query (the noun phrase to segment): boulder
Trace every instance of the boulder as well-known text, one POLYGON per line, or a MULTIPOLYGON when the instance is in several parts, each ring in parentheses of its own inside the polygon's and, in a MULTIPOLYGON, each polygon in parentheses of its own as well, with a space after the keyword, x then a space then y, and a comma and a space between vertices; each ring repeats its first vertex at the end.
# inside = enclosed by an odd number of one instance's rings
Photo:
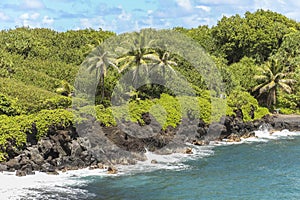
POLYGON ((109 166, 107 170, 107 173, 110 174, 117 174, 118 172, 118 171, 115 167, 111 166, 109 166))
POLYGON ((245 138, 255 137, 255 132, 248 132, 244 134, 243 133, 242 138, 247 139, 245 138))
POLYGON ((229 139, 226 141, 231 142, 240 142, 241 140, 240 136, 237 134, 233 134, 229 135, 227 139, 229 139))
POLYGON ((209 143, 209 141, 201 140, 194 140, 192 144, 199 146, 202 146, 210 144, 209 143))
POLYGON ((185 153, 188 154, 193 154, 192 148, 186 148, 185 153))
POLYGON ((41 165, 41 171, 44 172, 55 172, 56 171, 54 167, 53 165, 52 167, 52 165, 48 163, 45 163, 41 165))
POLYGON ((2 164, 0 164, 0 172, 7 171, 7 166, 2 164))
POLYGON ((5 163, 4 164, 8 167, 6 168, 10 171, 19 170, 21 167, 20 162, 19 164, 20 158, 18 157, 11 159, 5 163))
POLYGON ((151 160, 151 164, 157 164, 158 163, 157 160, 151 160))
POLYGON ((20 177, 25 176, 26 176, 26 172, 21 170, 17 170, 16 172, 16 176, 20 177))
POLYGON ((220 136, 225 137, 231 133, 226 132, 228 131, 227 130, 226 126, 220 123, 215 123, 217 122, 213 123, 212 123, 209 127, 207 135, 205 138, 206 140, 210 140, 211 141, 216 139, 220 137, 220 136))
POLYGON ((44 162, 44 157, 42 156, 37 148, 33 148, 32 146, 32 148, 28 148, 29 152, 29 155, 28 156, 31 160, 32 161, 37 164, 40 165, 44 162))
POLYGON ((70 146, 71 154, 72 157, 80 157, 80 156, 83 151, 83 150, 80 144, 75 140, 73 140, 71 144, 68 146, 70 146))

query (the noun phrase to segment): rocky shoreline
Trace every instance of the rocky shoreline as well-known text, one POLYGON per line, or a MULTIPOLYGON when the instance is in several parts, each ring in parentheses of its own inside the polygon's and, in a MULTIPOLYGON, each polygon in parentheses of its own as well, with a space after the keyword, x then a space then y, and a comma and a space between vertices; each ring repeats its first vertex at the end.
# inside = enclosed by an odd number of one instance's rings
POLYGON ((142 116, 146 124, 142 125, 135 123, 125 122, 115 127, 102 127, 99 123, 92 119, 87 123, 75 128, 71 126, 67 128, 57 127, 53 127, 49 130, 47 135, 38 141, 32 135, 28 135, 28 140, 26 146, 21 150, 17 150, 13 147, 13 143, 5 148, 8 155, 8 161, 0 163, 0 172, 5 171, 16 172, 16 176, 22 176, 31 175, 38 171, 45 172, 49 174, 58 174, 58 171, 76 170, 89 167, 91 169, 99 168, 106 169, 109 174, 117 173, 116 164, 131 165, 139 161, 144 161, 147 159, 145 155, 146 149, 158 154, 185 153, 189 154, 193 152, 185 143, 190 143, 196 145, 205 145, 212 141, 221 141, 225 139, 229 142, 239 142, 242 138, 253 137, 255 136, 253 131, 258 130, 261 125, 268 124, 271 130, 280 130, 287 129, 291 131, 300 131, 300 115, 268 115, 261 119, 250 122, 245 122, 240 118, 227 116, 223 118, 218 123, 206 124, 201 120, 183 119, 181 124, 176 128, 169 127, 165 130, 162 130, 160 125, 147 113, 142 116))

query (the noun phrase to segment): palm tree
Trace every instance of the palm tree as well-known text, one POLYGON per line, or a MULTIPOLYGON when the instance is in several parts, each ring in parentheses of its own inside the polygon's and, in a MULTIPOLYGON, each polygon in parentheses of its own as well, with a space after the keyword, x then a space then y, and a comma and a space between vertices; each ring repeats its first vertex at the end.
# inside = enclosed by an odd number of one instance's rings
POLYGON ((153 65, 152 71, 153 69, 162 70, 162 74, 164 78, 165 77, 167 69, 168 71, 169 69, 172 73, 176 74, 176 72, 173 67, 173 66, 177 66, 177 64, 176 62, 171 60, 170 53, 167 51, 160 49, 156 49, 156 53, 158 54, 154 54, 152 57, 153 65))
POLYGON ((83 66, 86 66, 88 71, 91 73, 94 71, 95 71, 95 80, 97 85, 95 86, 98 86, 98 77, 100 73, 101 96, 103 101, 104 97, 104 91, 105 75, 106 77, 108 67, 110 66, 114 67, 119 73, 119 69, 114 63, 115 58, 109 52, 105 51, 104 50, 104 49, 98 46, 88 55, 86 60, 83 62, 83 66))
POLYGON ((140 77, 141 74, 140 74, 142 70, 148 73, 149 69, 149 64, 152 63, 155 57, 155 52, 154 50, 149 47, 151 47, 151 43, 155 41, 148 38, 144 31, 139 32, 141 33, 136 32, 131 35, 130 36, 127 41, 123 43, 123 49, 128 50, 126 49, 130 49, 129 51, 117 59, 116 62, 119 66, 120 73, 128 69, 132 69, 133 71, 132 82, 136 83, 140 77))
POLYGON ((252 91, 256 96, 261 104, 265 105, 269 108, 271 108, 271 106, 276 104, 277 93, 279 88, 288 93, 291 93, 292 91, 291 85, 296 82, 294 81, 296 80, 287 78, 287 76, 289 73, 285 67, 279 63, 277 59, 273 59, 269 61, 267 61, 259 70, 263 73, 260 75, 258 75, 254 77, 256 80, 260 82, 260 84, 253 88, 252 91))

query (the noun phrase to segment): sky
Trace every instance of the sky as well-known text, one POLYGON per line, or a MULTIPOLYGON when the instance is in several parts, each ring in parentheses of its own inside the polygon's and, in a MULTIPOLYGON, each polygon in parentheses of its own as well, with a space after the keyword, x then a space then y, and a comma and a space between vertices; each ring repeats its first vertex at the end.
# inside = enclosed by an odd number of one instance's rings
POLYGON ((268 9, 285 15, 290 18, 300 22, 300 0, 0 0, 0 29, 12 29, 23 26, 34 28, 49 28, 58 31, 76 30, 88 28, 108 30, 118 33, 137 31, 141 29, 150 27, 160 29, 166 28, 181 27, 190 28, 205 25, 214 26, 224 16, 229 16, 237 14, 243 15, 247 11, 253 12, 259 9, 268 9))

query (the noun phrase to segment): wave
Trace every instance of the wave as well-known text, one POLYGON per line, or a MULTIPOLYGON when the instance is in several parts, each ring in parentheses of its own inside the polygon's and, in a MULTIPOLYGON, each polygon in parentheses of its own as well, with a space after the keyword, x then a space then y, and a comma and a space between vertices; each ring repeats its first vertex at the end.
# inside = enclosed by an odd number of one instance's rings
POLYGON ((241 138, 241 142, 229 142, 225 140, 221 141, 213 142, 206 146, 198 146, 191 144, 187 144, 192 150, 192 154, 175 153, 167 155, 159 155, 149 151, 146 151, 147 160, 130 166, 122 165, 116 166, 118 170, 118 174, 107 174, 106 169, 95 169, 93 170, 85 169, 63 172, 59 172, 59 175, 49 175, 45 173, 39 172, 34 175, 22 177, 18 177, 12 172, 6 172, 0 173, 0 191, 2 199, 10 199, 15 200, 32 198, 33 199, 65 199, 62 197, 66 195, 66 199, 78 199, 82 194, 82 198, 93 197, 93 194, 82 188, 89 183, 90 179, 84 177, 99 176, 103 177, 108 176, 118 176, 149 172, 156 170, 187 170, 190 166, 184 162, 193 159, 198 159, 213 155, 215 147, 219 146, 234 145, 246 143, 263 142, 267 142, 271 140, 284 139, 292 139, 297 136, 300 136, 300 132, 291 132, 287 130, 277 131, 269 131, 269 127, 263 126, 257 131, 255 131, 255 137, 245 138, 247 139, 241 138))

